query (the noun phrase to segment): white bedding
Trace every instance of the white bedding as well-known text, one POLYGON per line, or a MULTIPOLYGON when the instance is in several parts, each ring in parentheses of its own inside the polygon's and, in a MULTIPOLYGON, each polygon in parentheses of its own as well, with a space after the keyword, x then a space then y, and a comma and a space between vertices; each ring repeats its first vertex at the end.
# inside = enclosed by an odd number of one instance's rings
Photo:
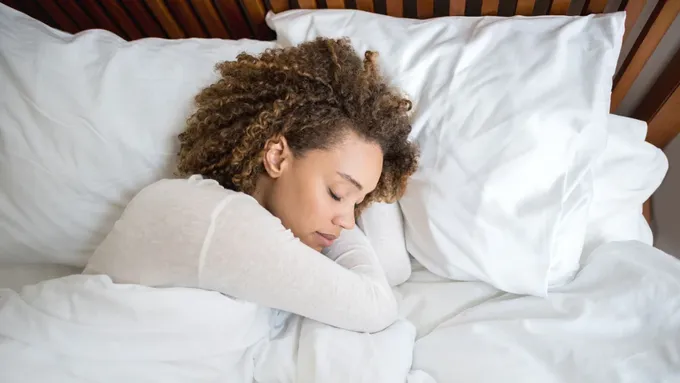
POLYGON ((481 282, 449 282, 421 269, 414 272, 408 283, 397 288, 404 319, 379 334, 352 333, 227 298, 217 293, 190 289, 154 289, 131 285, 112 285, 107 277, 73 275, 24 288, 20 295, 10 290, 0 290, 0 356, 3 382, 142 382, 146 381, 181 382, 400 382, 419 383, 442 382, 680 382, 680 261, 640 242, 614 242, 601 247, 584 260, 584 268, 572 282, 549 295, 548 299, 503 293, 481 282))
POLYGON ((403 311, 407 318, 417 324, 418 338, 415 345, 413 368, 425 371, 437 382, 520 382, 525 383, 584 382, 680 382, 680 261, 641 242, 609 242, 590 255, 574 281, 550 294, 547 299, 501 293, 480 283, 440 282, 425 271, 415 272, 409 283, 399 289, 405 294, 403 311))
POLYGON ((74 274, 79 274, 82 270, 82 268, 59 264, 23 263, 10 263, 0 262, 0 289, 5 288, 19 290, 24 286, 33 284, 50 279, 61 277, 74 274))
POLYGON ((0 381, 4 383, 61 382, 273 382, 369 382, 373 383, 403 381, 410 368, 415 335, 414 326, 403 319, 377 334, 362 334, 330 327, 311 320, 269 309, 247 302, 228 298, 216 292, 182 288, 155 289, 137 285, 113 284, 109 277, 100 275, 72 275, 24 287, 19 294, 9 289, 0 289, 0 381))

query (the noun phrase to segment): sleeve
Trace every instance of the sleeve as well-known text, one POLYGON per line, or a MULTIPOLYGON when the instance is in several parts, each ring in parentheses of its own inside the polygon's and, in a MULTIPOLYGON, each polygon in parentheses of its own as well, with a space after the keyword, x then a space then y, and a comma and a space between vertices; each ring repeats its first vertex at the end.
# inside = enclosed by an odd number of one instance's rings
POLYGON ((364 332, 377 332, 392 324, 397 318, 397 304, 377 257, 370 244, 360 229, 344 231, 326 256, 303 244, 273 216, 250 197, 245 195, 230 201, 214 219, 214 233, 229 233, 229 235, 214 235, 200 264, 199 281, 201 287, 223 292, 231 296, 300 315, 341 328, 364 332))
POLYGON ((403 217, 398 203, 374 203, 365 210, 357 221, 357 225, 361 228, 369 240, 384 270, 390 286, 396 286, 405 282, 411 276, 411 264, 409 254, 406 248, 403 217))

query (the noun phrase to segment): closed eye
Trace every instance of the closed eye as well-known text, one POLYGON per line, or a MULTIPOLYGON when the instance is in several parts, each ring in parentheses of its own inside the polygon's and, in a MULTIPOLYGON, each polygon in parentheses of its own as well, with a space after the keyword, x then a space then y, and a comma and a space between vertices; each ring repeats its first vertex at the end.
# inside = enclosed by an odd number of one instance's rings
POLYGON ((334 193, 331 189, 328 189, 329 194, 333 199, 337 201, 341 201, 341 198, 334 193))

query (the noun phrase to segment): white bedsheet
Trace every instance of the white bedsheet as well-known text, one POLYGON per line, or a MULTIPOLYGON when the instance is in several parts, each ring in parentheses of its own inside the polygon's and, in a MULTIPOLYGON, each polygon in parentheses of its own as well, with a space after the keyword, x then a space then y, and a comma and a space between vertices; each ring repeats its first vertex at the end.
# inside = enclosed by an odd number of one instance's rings
POLYGON ((433 380, 413 379, 408 382, 506 382, 539 383, 680 382, 680 261, 645 244, 632 242, 610 242, 592 253, 574 281, 552 292, 547 299, 500 293, 481 283, 459 282, 444 282, 424 271, 416 271, 410 281, 400 289, 404 296, 403 311, 407 318, 417 325, 418 338, 415 345, 413 367, 427 373, 433 380))
POLYGON ((411 383, 454 382, 599 382, 680 382, 680 261, 640 242, 619 242, 606 245, 591 254, 575 281, 543 298, 505 294, 481 282, 454 282, 441 279, 424 270, 415 271, 409 282, 397 288, 404 319, 379 334, 353 333, 225 297, 217 293, 190 289, 154 289, 132 285, 114 285, 106 276, 68 276, 24 288, 21 293, 0 289, 0 382, 256 382, 405 382, 411 383))

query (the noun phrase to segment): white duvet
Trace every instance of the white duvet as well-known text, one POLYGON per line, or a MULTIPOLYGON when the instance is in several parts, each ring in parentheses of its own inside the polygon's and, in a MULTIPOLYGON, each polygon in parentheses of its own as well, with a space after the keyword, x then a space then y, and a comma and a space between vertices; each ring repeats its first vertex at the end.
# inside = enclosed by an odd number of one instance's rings
POLYGON ((0 289, 0 382, 294 382, 525 382, 680 382, 680 261, 640 242, 614 242, 601 247, 586 258, 584 268, 571 283, 552 292, 547 299, 503 293, 481 282, 454 282, 441 279, 424 270, 416 270, 408 282, 394 290, 400 296, 403 319, 379 334, 360 334, 337 329, 310 320, 262 308, 212 292, 189 289, 155 289, 132 285, 113 285, 107 277, 74 275, 26 287, 19 293, 0 289))

